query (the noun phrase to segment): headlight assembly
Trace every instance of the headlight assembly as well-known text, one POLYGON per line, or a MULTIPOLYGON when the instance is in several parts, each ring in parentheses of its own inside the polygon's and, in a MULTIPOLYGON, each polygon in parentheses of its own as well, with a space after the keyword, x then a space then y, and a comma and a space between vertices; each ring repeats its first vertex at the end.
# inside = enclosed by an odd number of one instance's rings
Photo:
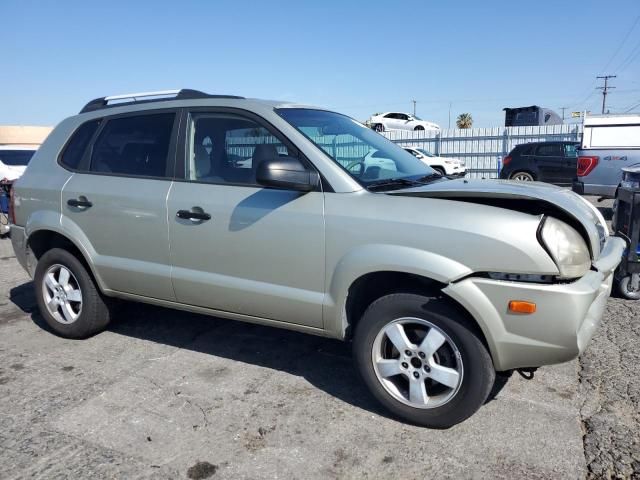
POLYGON ((542 225, 539 231, 539 239, 559 269, 559 279, 571 279, 581 277, 589 271, 591 263, 589 250, 582 236, 574 228, 563 222, 553 217, 545 217, 542 221, 542 225))

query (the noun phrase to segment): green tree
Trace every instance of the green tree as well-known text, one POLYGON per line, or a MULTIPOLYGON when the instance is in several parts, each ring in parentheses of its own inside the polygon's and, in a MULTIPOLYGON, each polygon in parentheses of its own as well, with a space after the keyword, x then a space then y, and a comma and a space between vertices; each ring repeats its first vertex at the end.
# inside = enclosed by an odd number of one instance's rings
POLYGON ((462 129, 471 128, 473 124, 473 119, 470 113, 462 113, 457 117, 456 124, 459 129, 462 129))

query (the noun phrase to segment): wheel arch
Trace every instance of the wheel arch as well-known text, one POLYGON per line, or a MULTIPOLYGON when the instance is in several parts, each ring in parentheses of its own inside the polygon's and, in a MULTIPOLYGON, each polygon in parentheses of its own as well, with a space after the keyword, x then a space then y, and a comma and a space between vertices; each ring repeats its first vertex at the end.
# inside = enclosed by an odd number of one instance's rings
POLYGON ((54 248, 60 248, 70 252, 82 263, 98 285, 100 290, 104 290, 104 283, 96 271, 91 261, 89 261, 90 256, 85 247, 80 243, 71 239, 66 233, 54 228, 46 227, 30 230, 25 242, 27 253, 27 264, 29 273, 33 276, 38 261, 41 256, 48 251, 54 248))
POLYGON ((486 336, 485 330, 472 313, 467 310, 461 303, 443 291, 448 285, 429 277, 400 271, 377 271, 365 274, 355 279, 349 288, 344 310, 346 323, 344 334, 345 339, 350 339, 357 324, 368 306, 376 300, 384 296, 397 293, 409 293, 426 296, 433 296, 445 299, 458 313, 465 320, 465 324, 474 332, 485 346, 493 359, 493 353, 486 336))

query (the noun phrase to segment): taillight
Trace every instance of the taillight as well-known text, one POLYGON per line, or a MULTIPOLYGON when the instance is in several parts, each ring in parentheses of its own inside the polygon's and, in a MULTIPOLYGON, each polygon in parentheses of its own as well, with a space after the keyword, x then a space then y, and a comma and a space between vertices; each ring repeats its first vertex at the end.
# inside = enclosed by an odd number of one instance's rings
POLYGON ((14 191, 13 186, 11 186, 9 192, 9 202, 8 215, 10 225, 15 223, 15 208, 14 195, 14 191))
POLYGON ((596 167, 599 161, 599 156, 579 156, 577 164, 577 176, 581 177, 586 176, 596 167))
POLYGON ((508 165, 511 162, 512 158, 511 156, 507 156, 503 158, 503 166, 504 166, 508 165))

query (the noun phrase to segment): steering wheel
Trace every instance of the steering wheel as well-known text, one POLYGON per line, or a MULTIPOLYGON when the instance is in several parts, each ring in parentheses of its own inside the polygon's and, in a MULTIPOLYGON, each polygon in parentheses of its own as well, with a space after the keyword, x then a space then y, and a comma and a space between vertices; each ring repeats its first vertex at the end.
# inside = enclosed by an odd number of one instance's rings
POLYGON ((348 165, 346 166, 346 170, 352 173, 357 174, 351 170, 355 167, 358 166, 362 167, 361 168, 361 172, 356 175, 362 175, 364 172, 366 168, 365 162, 362 158, 361 160, 357 160, 352 162, 348 165))

